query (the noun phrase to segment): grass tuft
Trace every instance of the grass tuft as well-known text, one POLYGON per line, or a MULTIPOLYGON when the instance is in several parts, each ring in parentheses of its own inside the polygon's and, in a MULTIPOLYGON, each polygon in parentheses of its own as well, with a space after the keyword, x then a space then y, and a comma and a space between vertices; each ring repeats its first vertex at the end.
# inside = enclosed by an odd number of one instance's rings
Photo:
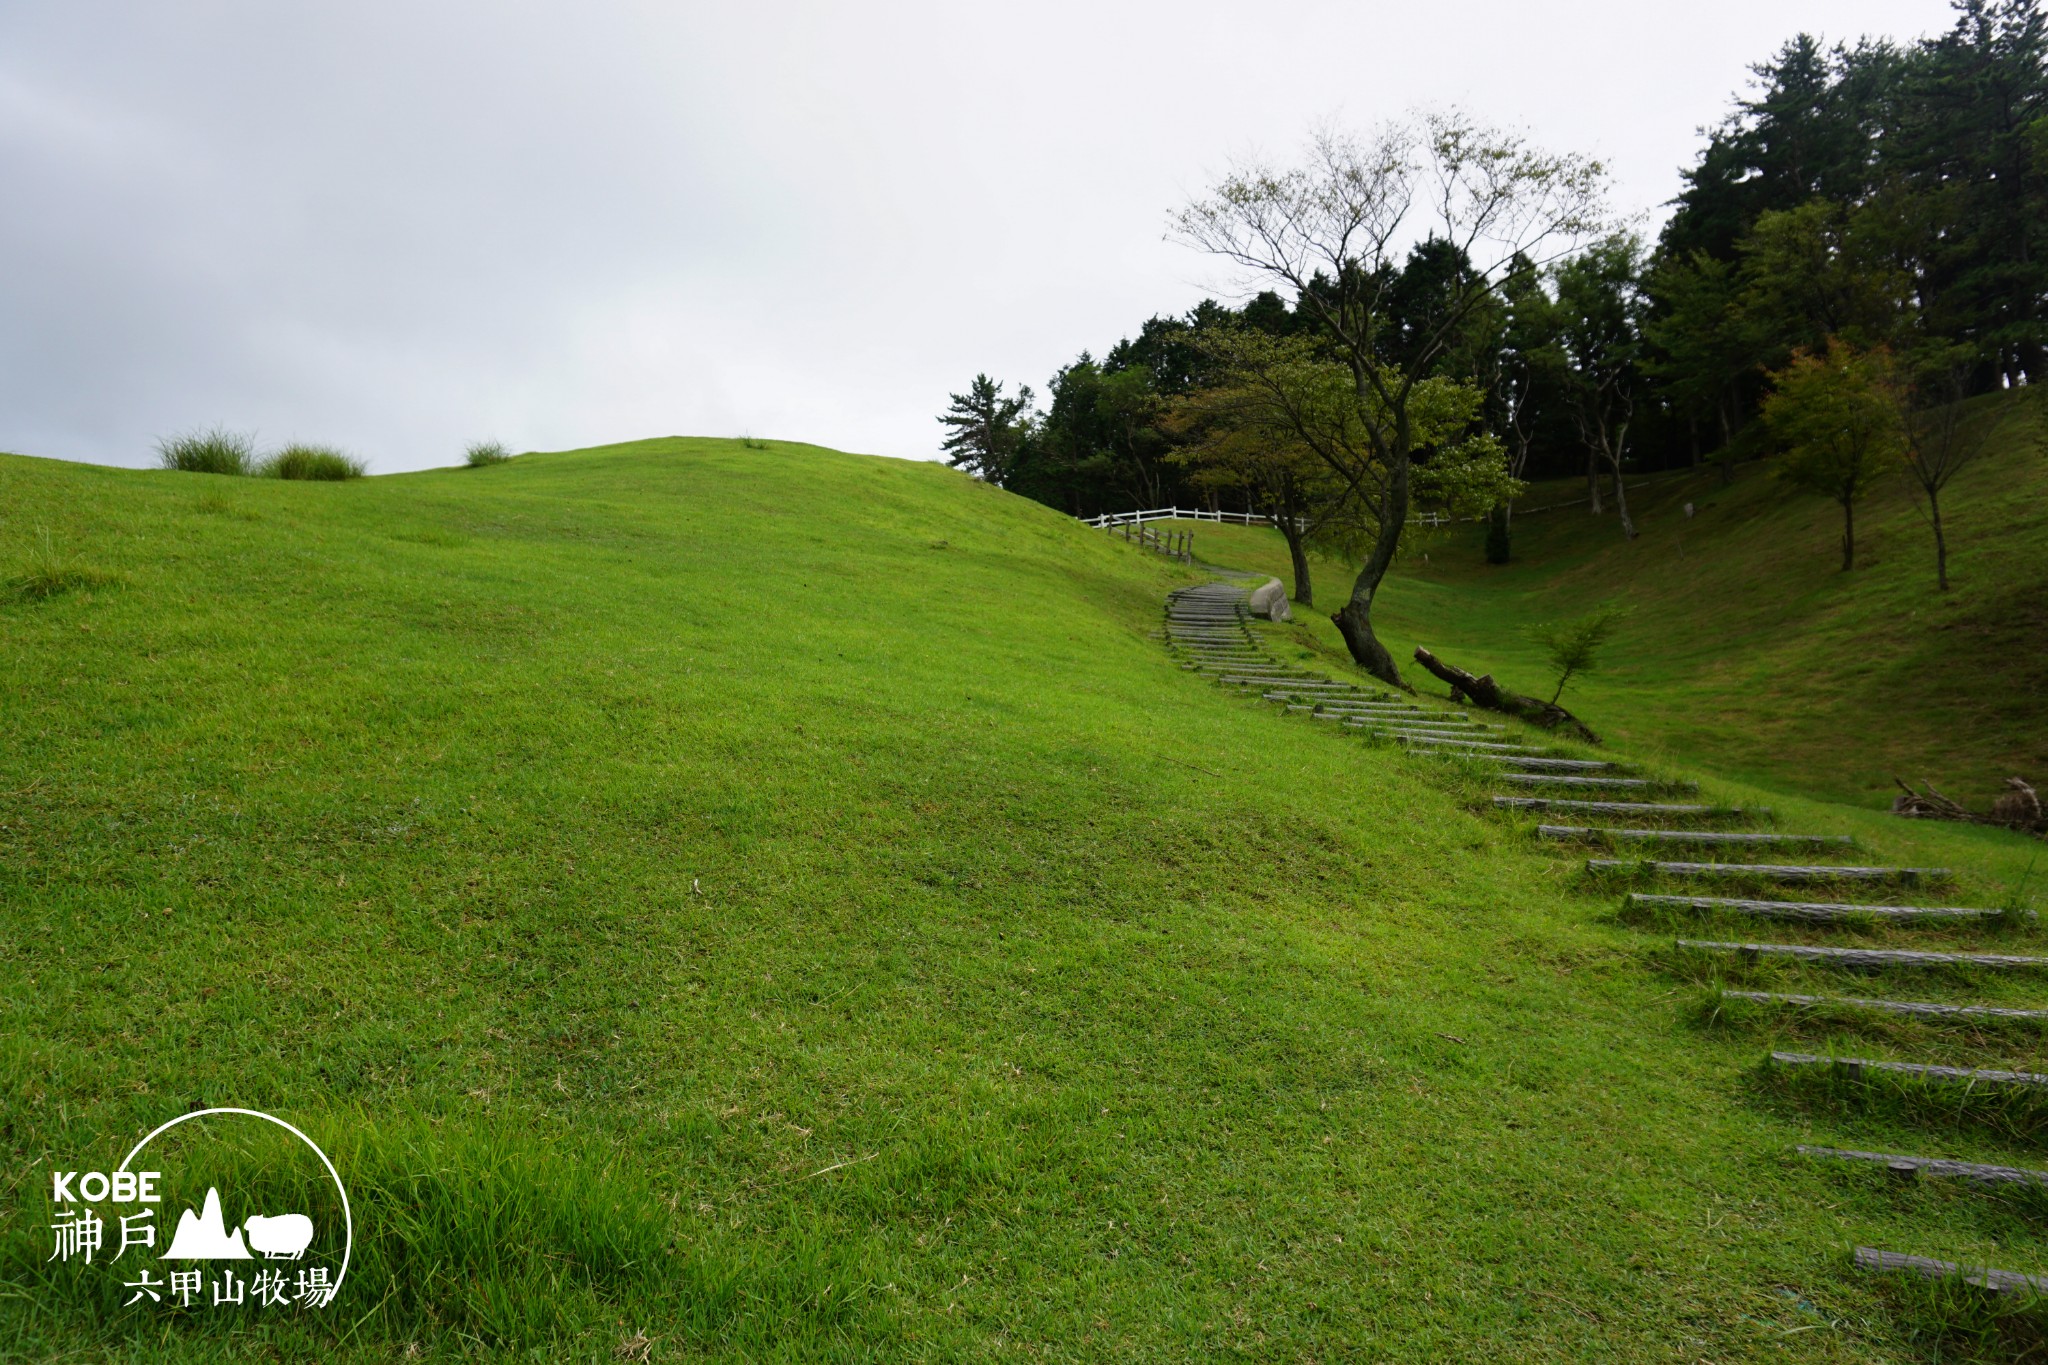
POLYGON ((362 477, 367 473, 367 463, 334 447, 324 445, 293 443, 273 453, 261 463, 259 472, 268 477, 290 480, 315 481, 345 481, 362 477))
POLYGON ((505 463, 513 458, 511 453, 503 443, 493 440, 472 443, 465 449, 465 463, 467 467, 476 468, 505 463))
POLYGON ((158 440, 156 447, 161 467, 175 471, 245 476, 256 472, 258 461, 254 440, 251 436, 216 426, 209 429, 180 434, 158 440))
POLYGON ((40 601, 68 591, 104 585, 112 581, 112 575, 79 564, 57 551, 47 528, 38 528, 39 533, 24 564, 8 581, 8 586, 17 600, 40 601))
POLYGON ((238 499, 230 496, 216 487, 202 494, 194 503, 194 508, 201 513, 248 521, 260 520, 259 514, 246 506, 238 499))

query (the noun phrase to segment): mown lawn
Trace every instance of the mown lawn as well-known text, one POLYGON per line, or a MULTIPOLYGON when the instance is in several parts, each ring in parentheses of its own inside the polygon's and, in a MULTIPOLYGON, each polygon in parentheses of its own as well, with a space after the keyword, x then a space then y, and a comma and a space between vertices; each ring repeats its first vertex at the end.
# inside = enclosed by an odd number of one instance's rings
MULTIPOLYGON (((1806 1140, 2040 1164, 2027 1132, 1834 1109, 1759 1081, 1767 1029, 1704 1022, 1697 973, 1518 828, 1474 812, 1479 786, 1226 695, 1174 667, 1153 639, 1163 593, 1200 576, 943 469, 792 446, 662 440, 330 486, 115 470, 0 456, 0 551, 26 562, 42 528, 80 577, 62 592, 0 603, 0 1139, 6 1147, 0 1354, 27 1359, 609 1358, 644 1333, 652 1359, 1849 1360, 1931 1357, 1947 1311, 1847 1268, 1857 1242, 2038 1270, 2048 1257, 2027 1207, 1798 1163, 1788 1150, 1806 1140), (48 1265, 44 1169, 114 1163, 140 1133, 196 1104, 264 1108, 324 1139, 357 1192, 362 1264, 328 1318, 124 1313, 48 1265)), ((1959 866, 1965 898, 2039 900, 2022 840, 1778 798, 1782 814, 1855 829, 1875 856, 1959 866)), ((2038 1038, 1937 1040, 1965 1055, 2048 1062, 2038 1038)))

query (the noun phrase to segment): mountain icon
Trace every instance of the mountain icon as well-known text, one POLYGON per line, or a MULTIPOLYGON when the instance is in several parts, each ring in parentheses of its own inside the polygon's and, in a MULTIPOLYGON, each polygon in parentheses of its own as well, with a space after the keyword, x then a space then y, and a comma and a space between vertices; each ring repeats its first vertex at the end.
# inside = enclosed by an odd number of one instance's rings
POLYGON ((253 1259, 246 1247, 239 1229, 231 1235, 225 1230, 218 1188, 209 1187, 204 1201, 203 1212, 197 1215, 188 1207, 182 1214, 170 1246, 163 1255, 163 1259, 253 1259))

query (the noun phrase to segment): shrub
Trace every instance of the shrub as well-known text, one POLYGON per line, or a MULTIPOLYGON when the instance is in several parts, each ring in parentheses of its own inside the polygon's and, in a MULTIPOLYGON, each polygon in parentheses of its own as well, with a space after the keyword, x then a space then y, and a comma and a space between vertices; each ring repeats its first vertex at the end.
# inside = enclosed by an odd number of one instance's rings
POLYGON ((290 480, 343 481, 364 476, 368 470, 365 462, 331 446, 293 443, 275 452, 263 461, 259 471, 266 476, 290 480))
POLYGON ((254 441, 252 437, 218 427, 177 435, 159 440, 156 446, 161 466, 170 470, 231 475, 249 475, 255 471, 257 461, 254 441))
POLYGON ((484 441, 470 444, 465 451, 465 462, 468 467, 482 467, 506 462, 512 458, 511 452, 499 441, 484 441))

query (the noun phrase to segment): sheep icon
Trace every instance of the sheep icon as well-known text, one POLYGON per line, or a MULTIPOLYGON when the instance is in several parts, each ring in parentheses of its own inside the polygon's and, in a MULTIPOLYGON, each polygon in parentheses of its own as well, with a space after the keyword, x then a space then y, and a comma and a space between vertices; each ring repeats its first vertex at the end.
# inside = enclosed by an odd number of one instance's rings
POLYGON ((312 1240, 313 1228, 310 1218, 301 1214, 286 1214, 272 1217, 251 1214, 245 1221, 243 1227, 249 1247, 270 1259, 299 1259, 312 1240))

